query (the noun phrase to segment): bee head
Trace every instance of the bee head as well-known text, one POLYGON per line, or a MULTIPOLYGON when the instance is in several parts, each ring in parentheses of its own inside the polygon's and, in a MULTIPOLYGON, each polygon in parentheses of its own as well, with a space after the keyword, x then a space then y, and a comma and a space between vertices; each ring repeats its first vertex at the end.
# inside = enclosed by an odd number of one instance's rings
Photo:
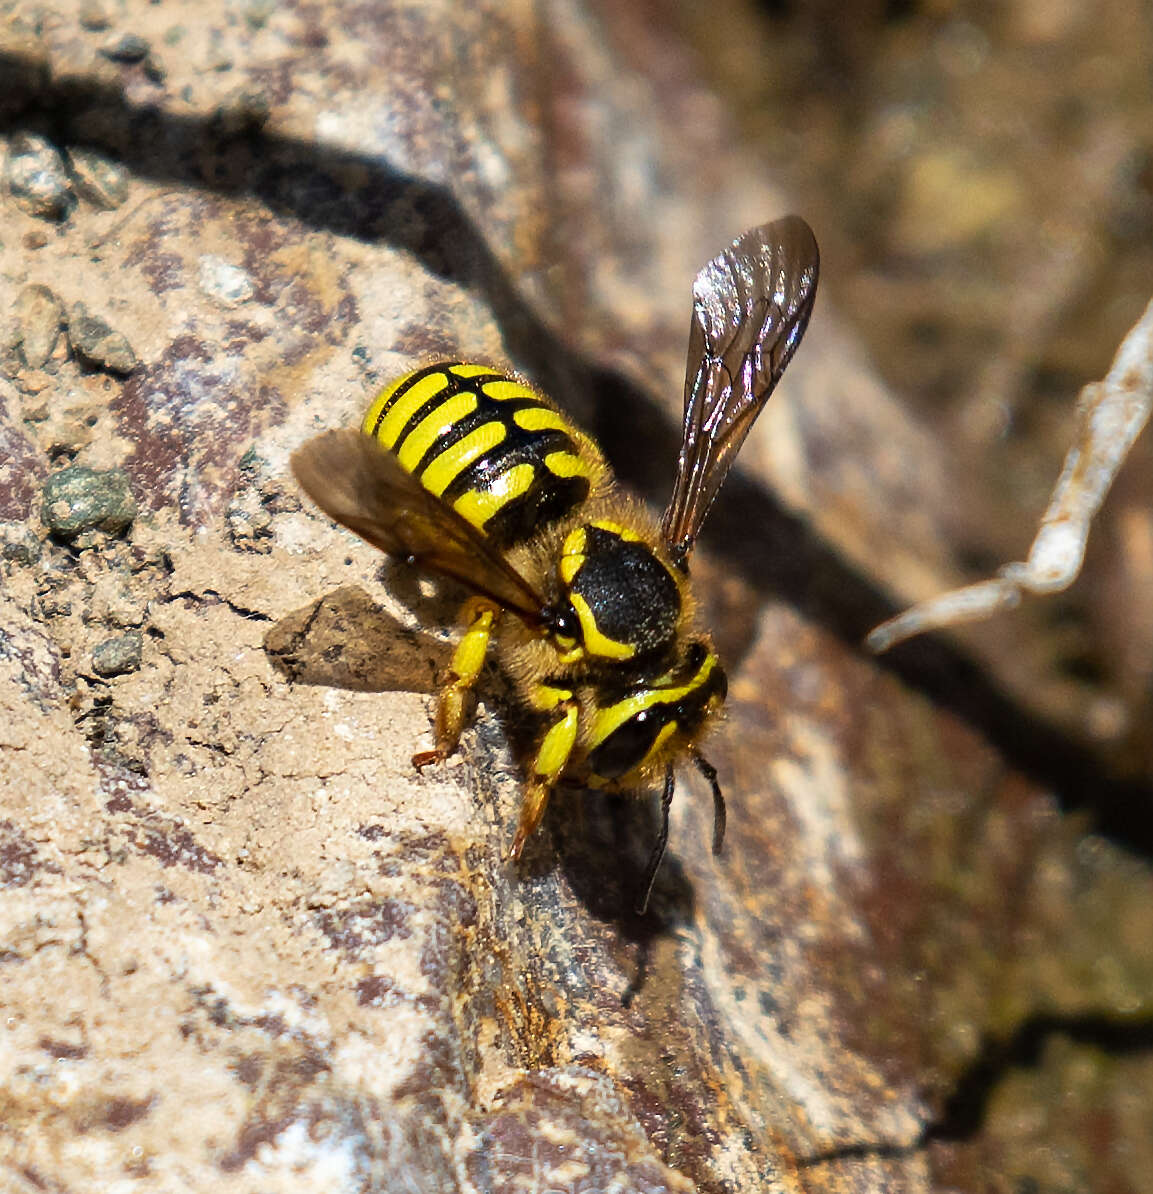
POLYGON ((593 774, 606 780, 623 780, 661 759, 662 753, 696 737, 705 723, 721 710, 728 686, 724 672, 706 638, 695 638, 687 641, 674 667, 663 674, 640 683, 599 707, 593 719, 588 763, 593 774))

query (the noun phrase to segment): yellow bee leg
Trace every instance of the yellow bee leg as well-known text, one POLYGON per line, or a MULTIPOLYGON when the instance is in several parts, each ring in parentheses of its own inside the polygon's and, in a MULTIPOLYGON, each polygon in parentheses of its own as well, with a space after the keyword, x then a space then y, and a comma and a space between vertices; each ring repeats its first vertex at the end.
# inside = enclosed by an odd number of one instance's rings
POLYGON ((526 786, 522 801, 519 823, 509 854, 511 861, 519 859, 526 841, 540 824, 552 790, 568 762, 576 741, 578 725, 578 707, 569 691, 542 685, 534 696, 533 705, 541 709, 556 709, 559 715, 543 736, 534 759, 532 776, 526 786))
POLYGON ((497 611, 493 606, 470 601, 464 608, 469 624, 454 653, 452 665, 440 694, 435 724, 436 749, 413 754, 412 763, 418 770, 429 764, 443 761, 456 750, 463 726, 466 701, 481 672, 495 623, 497 611))

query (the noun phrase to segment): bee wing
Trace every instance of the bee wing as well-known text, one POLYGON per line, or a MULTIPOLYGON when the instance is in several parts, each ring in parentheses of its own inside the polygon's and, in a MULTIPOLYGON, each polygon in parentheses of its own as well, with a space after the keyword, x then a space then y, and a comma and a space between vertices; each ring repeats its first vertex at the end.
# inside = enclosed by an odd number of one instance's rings
POLYGON ((538 625, 545 602, 505 559, 485 536, 447 504, 426 490, 389 451, 359 430, 333 430, 310 439, 292 455, 291 466, 299 484, 324 512, 382 551, 459 581, 521 617, 527 624, 538 625))
POLYGON ((789 216, 747 231, 699 272, 693 284, 693 311, 689 344, 682 443, 673 493, 662 522, 662 536, 676 559, 684 563, 712 502, 752 424, 769 397, 803 336, 813 307, 819 272, 819 254, 815 237, 803 218, 789 216))

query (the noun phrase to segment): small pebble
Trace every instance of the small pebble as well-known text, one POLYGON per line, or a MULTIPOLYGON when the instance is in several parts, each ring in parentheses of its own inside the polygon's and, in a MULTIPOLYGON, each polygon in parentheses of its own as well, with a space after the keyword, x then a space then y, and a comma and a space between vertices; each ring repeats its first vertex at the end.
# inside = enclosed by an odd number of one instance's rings
POLYGON ((271 550, 272 526, 272 513, 261 504, 259 494, 247 487, 230 504, 225 514, 231 543, 239 550, 266 553, 271 550))
POLYGON ((271 106, 267 95, 262 89, 248 85, 242 85, 229 92, 217 107, 213 115, 214 131, 223 136, 233 136, 258 131, 267 123, 271 112, 271 106))
POLYGON ((117 62, 132 64, 141 62, 147 57, 151 49, 148 40, 134 33, 127 33, 114 40, 101 49, 101 53, 108 59, 117 62))
POLYGON ((240 267, 231 264, 216 255, 209 254, 201 258, 199 263, 198 280, 202 291, 225 306, 232 307, 242 304, 253 296, 255 288, 251 276, 240 267))
POLYGON ((34 616, 39 620, 72 616, 72 602, 68 590, 66 578, 58 574, 54 575, 50 573, 39 580, 33 607, 34 616))
POLYGON ((40 540, 30 531, 23 527, 10 535, 4 534, 0 551, 0 555, 7 562, 19 565, 28 565, 36 563, 40 558, 42 550, 40 540))
POLYGON ((16 300, 13 309, 18 325, 17 341, 25 364, 29 369, 40 369, 50 358, 59 338, 63 309, 58 299, 48 287, 41 285, 28 285, 23 288, 16 300))
POLYGON ((75 351, 88 362, 122 374, 129 374, 137 366, 137 358, 128 341, 122 334, 114 330, 102 317, 90 314, 83 302, 76 302, 71 307, 67 318, 69 340, 75 351))
MULTIPOLYGON (((51 388, 58 387, 59 381, 43 370, 28 369, 22 371, 19 381, 20 390, 28 397, 35 397, 51 388)), ((24 417, 27 422, 41 422, 46 421, 48 413, 37 419, 36 414, 45 409, 46 404, 40 403, 35 406, 29 405, 25 407, 24 417)))
POLYGON ((106 11, 96 0, 88 0, 80 7, 79 18, 81 26, 88 31, 97 32, 106 30, 109 26, 110 20, 106 11))
POLYGON ((100 471, 81 466, 70 466, 48 477, 42 492, 42 518, 51 533, 71 542, 83 534, 97 530, 110 534, 120 534, 130 526, 137 513, 136 503, 131 492, 127 475, 120 469, 100 471))
POLYGON ((12 138, 4 173, 4 182, 17 205, 30 214, 44 219, 63 220, 69 215, 76 202, 63 158, 53 145, 44 138, 33 134, 18 134, 12 138))
POLYGON ((139 669, 142 659, 142 635, 137 631, 130 631, 104 641, 93 648, 92 655, 93 670, 100 676, 107 677, 131 673, 139 669))
POLYGON ((95 206, 108 210, 121 206, 127 197, 129 190, 129 174, 122 166, 95 152, 87 149, 71 149, 68 155, 73 184, 77 193, 95 206))

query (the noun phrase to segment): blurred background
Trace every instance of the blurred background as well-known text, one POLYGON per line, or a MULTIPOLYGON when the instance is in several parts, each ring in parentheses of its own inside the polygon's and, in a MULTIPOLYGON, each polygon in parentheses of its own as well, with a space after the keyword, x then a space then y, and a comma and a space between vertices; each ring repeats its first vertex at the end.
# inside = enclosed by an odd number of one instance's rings
MULTIPOLYGON (((1081 386, 1104 375, 1120 341, 1153 295, 1153 8, 1139 0, 1025 0, 1016 4, 904 0, 844 4, 723 0, 717 5, 669 4, 661 8, 697 48, 713 85, 726 98, 752 152, 764 158, 821 230, 824 291, 867 344, 873 365, 951 456, 956 499, 951 516, 955 559, 971 579, 988 576, 1002 563, 1023 558, 1076 430, 1075 399, 1081 386)), ((1069 591, 976 633, 989 660, 1019 690, 1028 688, 1055 721, 1094 742, 1125 774, 1153 775, 1153 435, 1139 439, 1094 530, 1082 579, 1069 591), (1053 669, 1044 681, 1013 674, 1030 634, 1053 669)))

